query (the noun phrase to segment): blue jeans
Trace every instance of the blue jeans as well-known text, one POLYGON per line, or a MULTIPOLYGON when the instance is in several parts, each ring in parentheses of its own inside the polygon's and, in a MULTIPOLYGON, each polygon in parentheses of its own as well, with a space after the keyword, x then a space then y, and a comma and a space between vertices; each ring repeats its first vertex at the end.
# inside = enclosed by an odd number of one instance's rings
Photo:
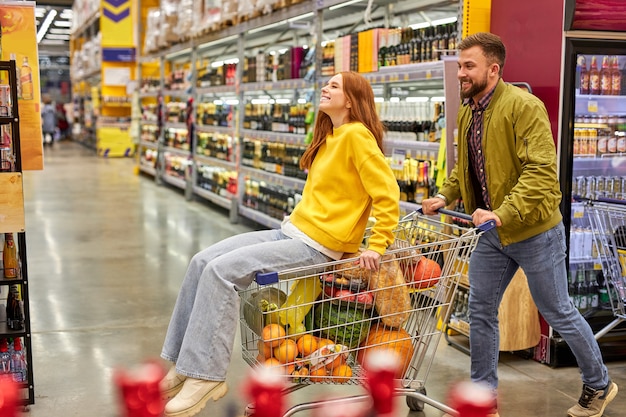
POLYGON ((330 261, 328 257, 298 240, 287 237, 279 230, 265 230, 236 235, 221 241, 196 254, 190 262, 177 299, 162 349, 161 357, 176 363, 176 369, 179 374, 194 378, 219 381, 225 380, 232 353, 233 346, 239 320, 240 301, 238 291, 247 288, 253 281, 257 272, 276 272, 295 267, 314 265, 330 261))
POLYGON ((471 379, 489 384, 494 390, 498 384, 497 369, 499 353, 499 333, 497 311, 505 290, 520 266, 527 278, 531 295, 539 311, 545 319, 566 341, 573 353, 581 370, 583 383, 595 389, 605 387, 608 382, 608 371, 603 362, 598 344, 589 325, 569 299, 566 266, 566 249, 564 227, 561 223, 551 229, 524 241, 503 247, 495 229, 483 234, 471 256, 469 269, 470 291, 469 301, 470 321, 471 379))

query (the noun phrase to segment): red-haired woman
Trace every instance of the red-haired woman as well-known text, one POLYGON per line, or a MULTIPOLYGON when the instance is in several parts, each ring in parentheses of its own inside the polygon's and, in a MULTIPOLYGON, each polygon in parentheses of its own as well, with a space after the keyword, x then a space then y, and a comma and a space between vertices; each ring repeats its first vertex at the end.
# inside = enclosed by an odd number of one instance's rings
POLYGON ((238 322, 239 300, 238 291, 247 288, 254 279, 257 272, 270 272, 322 263, 343 258, 343 253, 357 253, 370 215, 376 219, 367 249, 360 255, 359 266, 377 271, 380 258, 394 239, 393 231, 399 220, 399 189, 393 174, 384 157, 382 146, 384 128, 376 112, 373 90, 367 80, 354 72, 342 72, 332 77, 322 89, 318 115, 315 123, 313 141, 301 158, 300 167, 309 171, 300 202, 283 221, 280 229, 259 231, 241 234, 223 240, 198 253, 192 258, 178 297, 166 336, 161 356, 175 364, 161 383, 164 396, 172 399, 166 404, 165 416, 193 416, 203 408, 209 399, 217 400, 227 392, 225 382, 238 322))

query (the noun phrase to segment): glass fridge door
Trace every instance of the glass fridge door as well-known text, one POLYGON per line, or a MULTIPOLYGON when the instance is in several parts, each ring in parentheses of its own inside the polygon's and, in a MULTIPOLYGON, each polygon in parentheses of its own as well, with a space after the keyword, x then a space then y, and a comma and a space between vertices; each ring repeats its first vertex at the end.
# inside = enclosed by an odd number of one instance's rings
POLYGON ((569 140, 573 140, 572 148, 572 165, 571 192, 572 196, 570 226, 570 295, 576 305, 582 313, 591 312, 599 308, 599 294, 595 293, 603 286, 601 268, 588 217, 584 209, 585 203, 577 201, 577 197, 593 200, 612 199, 626 201, 626 78, 623 71, 626 66, 626 55, 590 54, 577 53, 576 58, 576 73, 574 103, 573 138, 570 131, 569 140))

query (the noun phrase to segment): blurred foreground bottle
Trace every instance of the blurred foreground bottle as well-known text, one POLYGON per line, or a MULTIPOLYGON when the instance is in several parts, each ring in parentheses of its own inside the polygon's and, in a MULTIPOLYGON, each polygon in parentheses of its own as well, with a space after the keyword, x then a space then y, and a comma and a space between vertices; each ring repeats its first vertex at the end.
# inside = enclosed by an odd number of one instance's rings
POLYGON ((17 278, 18 265, 17 252, 15 243, 13 239, 13 233, 5 233, 5 236, 3 252, 4 278, 11 279, 17 278))

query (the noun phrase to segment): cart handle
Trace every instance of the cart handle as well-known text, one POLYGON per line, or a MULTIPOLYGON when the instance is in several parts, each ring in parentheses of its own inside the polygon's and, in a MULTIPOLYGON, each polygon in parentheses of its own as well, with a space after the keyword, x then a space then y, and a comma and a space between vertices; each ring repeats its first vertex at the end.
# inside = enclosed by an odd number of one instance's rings
MULTIPOLYGON (((472 220, 472 216, 468 214, 454 211, 442 208, 437 210, 438 213, 447 215, 465 220, 471 222, 472 220)), ((493 219, 476 226, 480 230, 484 232, 492 229, 496 227, 495 219, 494 221, 493 219)), ((424 215, 422 207, 417 210, 418 214, 424 215)))

